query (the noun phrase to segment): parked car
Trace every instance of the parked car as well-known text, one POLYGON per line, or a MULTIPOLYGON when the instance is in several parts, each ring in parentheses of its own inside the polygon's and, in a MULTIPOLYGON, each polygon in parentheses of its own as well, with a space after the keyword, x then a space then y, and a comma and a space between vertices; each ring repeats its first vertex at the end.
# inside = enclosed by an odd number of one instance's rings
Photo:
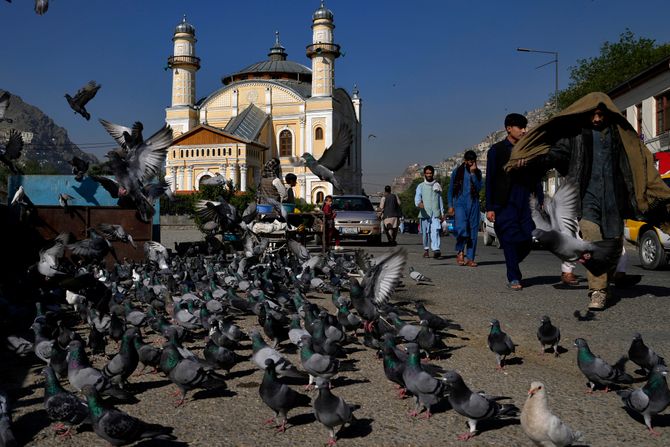
POLYGON ((482 212, 481 215, 481 231, 483 235, 483 241, 486 246, 494 245, 495 247, 500 248, 500 242, 495 232, 493 222, 490 222, 486 217, 486 213, 482 212))
MULTIPOLYGON (((670 255, 670 234, 664 232, 660 229, 650 224, 636 220, 626 219, 624 229, 624 238, 638 247, 639 259, 643 268, 651 270, 659 269, 663 267, 668 263, 668 259, 670 255)), ((664 182, 670 186, 670 173, 662 176, 664 182)))
POLYGON ((337 214, 335 218, 335 227, 339 231, 341 239, 365 240, 371 244, 377 244, 381 243, 381 221, 368 197, 360 195, 342 195, 333 197, 333 208, 337 214))

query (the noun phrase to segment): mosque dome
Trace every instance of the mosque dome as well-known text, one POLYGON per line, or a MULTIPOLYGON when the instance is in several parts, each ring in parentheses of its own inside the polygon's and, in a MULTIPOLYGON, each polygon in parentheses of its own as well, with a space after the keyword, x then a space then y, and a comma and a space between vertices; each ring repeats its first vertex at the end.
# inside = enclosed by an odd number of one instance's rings
POLYGON ((326 19, 332 21, 334 16, 333 15, 332 11, 326 8, 323 1, 321 1, 321 4, 319 8, 314 12, 313 16, 313 20, 324 19, 326 19))
POLYGON ((186 17, 185 14, 181 22, 176 26, 175 30, 175 34, 179 33, 183 33, 190 34, 194 36, 195 36, 195 27, 186 21, 186 17))

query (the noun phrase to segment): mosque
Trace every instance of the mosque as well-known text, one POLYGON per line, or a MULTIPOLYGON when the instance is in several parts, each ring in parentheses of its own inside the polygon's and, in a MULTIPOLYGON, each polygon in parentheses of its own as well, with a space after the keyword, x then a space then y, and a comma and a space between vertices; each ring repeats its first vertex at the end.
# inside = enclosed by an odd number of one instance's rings
POLYGON ((336 172, 345 191, 335 193, 361 194, 362 190, 361 167, 361 99, 355 85, 351 95, 343 88, 335 88, 335 61, 340 55, 340 46, 334 42, 334 15, 322 2, 312 17, 312 43, 306 47, 306 55, 311 61, 311 68, 289 60, 277 34, 267 59, 222 77, 223 87, 196 102, 196 73, 200 67, 200 60, 195 53, 195 28, 184 19, 176 27, 173 38, 174 54, 167 59, 173 75, 171 106, 166 109, 166 122, 173 128, 174 140, 167 157, 166 174, 175 192, 196 192, 204 179, 220 174, 232 180, 242 192, 258 184, 264 163, 271 158, 279 157, 283 175, 293 171, 298 179, 294 195, 310 203, 321 203, 325 195, 334 193, 332 184, 320 180, 304 167, 293 166, 290 159, 309 152, 318 160, 343 125, 352 131, 352 142, 345 165, 336 172))

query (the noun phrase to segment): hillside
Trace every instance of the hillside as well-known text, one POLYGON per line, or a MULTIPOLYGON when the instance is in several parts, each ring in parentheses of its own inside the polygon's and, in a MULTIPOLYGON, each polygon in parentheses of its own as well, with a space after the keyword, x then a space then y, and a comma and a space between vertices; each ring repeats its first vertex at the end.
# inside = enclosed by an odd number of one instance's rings
POLYGON ((97 163, 97 159, 94 155, 83 152, 75 144, 71 142, 65 129, 59 126, 48 116, 38 108, 25 102, 18 96, 13 95, 10 91, 11 97, 5 117, 12 119, 14 123, 0 122, 0 141, 4 141, 10 129, 15 129, 23 133, 24 139, 24 150, 19 165, 23 164, 27 160, 32 160, 38 162, 41 168, 51 167, 59 173, 70 173, 70 167, 68 162, 75 155, 92 163, 97 163))

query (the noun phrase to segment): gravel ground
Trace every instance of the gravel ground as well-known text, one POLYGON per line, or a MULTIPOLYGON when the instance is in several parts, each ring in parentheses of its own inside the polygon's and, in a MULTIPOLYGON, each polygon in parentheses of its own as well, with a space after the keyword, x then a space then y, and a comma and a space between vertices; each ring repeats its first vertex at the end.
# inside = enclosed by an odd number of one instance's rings
MULTIPOLYGON (((586 338, 595 353, 612 362, 627 351, 633 330, 640 330, 648 343, 660 353, 668 352, 667 309, 668 288, 663 285, 668 272, 656 272, 645 277, 650 283, 643 292, 624 292, 617 304, 590 322, 577 322, 571 312, 586 305, 584 286, 571 291, 555 288, 560 263, 547 252, 533 252, 522 268, 528 278, 525 291, 515 292, 504 289, 504 264, 501 251, 480 245, 479 268, 456 267, 452 254, 438 260, 422 258, 417 236, 402 235, 399 242, 409 250, 409 264, 433 279, 433 284, 417 285, 407 278, 394 299, 400 302, 422 300, 431 311, 445 315, 463 327, 460 331, 453 330, 445 341, 451 348, 449 357, 433 362, 449 369, 457 369, 472 390, 483 390, 492 395, 507 396, 521 408, 531 380, 543 380, 547 386, 550 407, 570 426, 585 433, 584 445, 603 446, 630 445, 668 445, 670 417, 661 415, 654 420, 663 436, 655 439, 649 436, 644 425, 626 414, 616 393, 585 395, 585 379, 577 369, 575 352, 572 343, 577 336, 586 338), (495 371, 495 358, 486 345, 489 319, 496 317, 518 346, 515 358, 503 373, 495 371), (562 346, 568 350, 559 357, 540 355, 535 333, 541 315, 547 313, 563 332, 562 346)), ((228 390, 221 392, 194 392, 184 407, 174 408, 173 385, 161 375, 132 376, 129 381, 140 403, 117 406, 142 420, 174 427, 177 443, 141 443, 137 445, 250 446, 312 446, 326 444, 328 431, 315 420, 310 408, 299 408, 289 413, 289 429, 281 435, 262 423, 273 414, 260 400, 257 390, 263 376, 249 360, 235 367, 227 378, 228 390)), ((344 372, 334 382, 333 393, 362 408, 355 412, 358 422, 340 431, 338 446, 512 445, 531 445, 516 421, 480 423, 481 434, 466 443, 455 440, 457 435, 467 430, 466 421, 446 404, 439 405, 431 419, 414 419, 406 416, 413 406, 412 399, 398 399, 395 390, 383 373, 382 365, 371 350, 361 345, 349 345, 349 351, 357 370, 344 372)), ((14 398, 14 430, 19 440, 33 446, 82 446, 105 445, 92 431, 84 431, 65 441, 54 437, 42 406, 43 390, 39 363, 27 360, 9 365, 6 358, 2 358, 4 385, 14 398)), ((313 295, 308 299, 333 310, 328 295, 313 295)), ((255 325, 255 318, 245 318, 239 322, 245 329, 255 325)), ((301 364, 296 353, 286 353, 295 365, 301 364)), ((389 250, 385 247, 370 247, 370 251, 377 254, 389 250)), ((101 367, 105 359, 95 358, 96 365, 101 367)), ((204 346, 201 341, 193 346, 196 351, 204 346)), ((106 352, 112 353, 117 346, 111 344, 106 352)), ((240 354, 250 354, 249 344, 240 354)), ((443 242, 451 248, 453 240, 443 242)))

